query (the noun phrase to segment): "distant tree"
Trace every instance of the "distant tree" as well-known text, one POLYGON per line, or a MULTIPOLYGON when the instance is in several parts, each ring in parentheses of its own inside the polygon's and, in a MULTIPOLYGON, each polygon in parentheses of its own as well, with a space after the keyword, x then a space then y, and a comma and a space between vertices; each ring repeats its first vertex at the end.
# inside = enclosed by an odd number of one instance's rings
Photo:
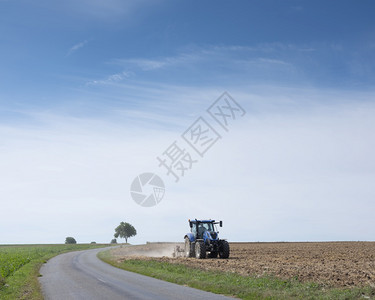
POLYGON ((117 244, 117 240, 116 239, 112 239, 110 243, 113 244, 117 244))
POLYGON ((93 241, 89 244, 97 244, 95 243, 97 242, 93 241))
POLYGON ((120 237, 121 238, 125 238, 125 242, 127 243, 128 238, 135 236, 137 233, 135 228, 130 224, 125 222, 121 222, 120 225, 115 228, 115 232, 114 237, 116 238, 120 237))
POLYGON ((76 238, 70 237, 66 237, 65 244, 76 244, 77 243, 75 239, 76 238))

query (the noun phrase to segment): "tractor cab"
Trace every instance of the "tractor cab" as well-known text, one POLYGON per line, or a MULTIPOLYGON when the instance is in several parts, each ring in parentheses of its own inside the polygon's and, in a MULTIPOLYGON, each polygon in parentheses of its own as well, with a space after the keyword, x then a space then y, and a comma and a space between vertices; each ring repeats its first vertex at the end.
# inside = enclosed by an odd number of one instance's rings
POLYGON ((191 231, 196 238, 199 239, 204 239, 204 233, 207 232, 214 233, 218 230, 215 230, 215 227, 213 223, 214 222, 204 221, 199 222, 191 221, 191 231))

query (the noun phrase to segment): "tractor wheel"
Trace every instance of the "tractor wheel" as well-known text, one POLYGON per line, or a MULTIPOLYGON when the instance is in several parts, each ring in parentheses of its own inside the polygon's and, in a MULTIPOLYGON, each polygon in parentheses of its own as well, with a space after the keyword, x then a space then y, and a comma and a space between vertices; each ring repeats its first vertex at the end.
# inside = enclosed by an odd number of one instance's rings
POLYGON ((220 258, 224 258, 225 259, 229 257, 230 252, 229 243, 227 241, 223 240, 222 240, 220 244, 222 244, 219 247, 219 254, 220 258))
POLYGON ((194 257, 194 246, 190 241, 188 237, 186 237, 185 240, 185 253, 186 257, 194 257))
POLYGON ((206 252, 205 245, 203 241, 197 241, 195 245, 195 254, 196 258, 201 259, 206 258, 206 252))
POLYGON ((213 251, 209 253, 208 257, 211 258, 217 258, 218 254, 218 252, 217 251, 213 251))

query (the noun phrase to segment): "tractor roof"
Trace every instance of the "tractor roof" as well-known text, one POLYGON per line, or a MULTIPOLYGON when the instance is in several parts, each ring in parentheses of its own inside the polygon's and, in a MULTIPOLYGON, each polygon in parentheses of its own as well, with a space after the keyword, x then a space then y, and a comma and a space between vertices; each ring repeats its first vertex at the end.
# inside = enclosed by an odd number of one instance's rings
POLYGON ((212 223, 216 221, 214 220, 200 220, 194 219, 196 220, 190 220, 190 222, 195 223, 197 222, 202 223, 212 223))

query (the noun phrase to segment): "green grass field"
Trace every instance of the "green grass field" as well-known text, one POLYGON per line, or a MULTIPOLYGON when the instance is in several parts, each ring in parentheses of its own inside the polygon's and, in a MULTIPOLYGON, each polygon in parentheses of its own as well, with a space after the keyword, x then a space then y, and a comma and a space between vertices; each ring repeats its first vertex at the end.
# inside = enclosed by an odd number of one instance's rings
POLYGON ((78 244, 70 245, 60 244, 58 245, 14 245, 0 246, 0 299, 42 299, 41 289, 38 280, 40 266, 55 255, 67 252, 102 247, 107 245, 85 244, 78 244))
POLYGON ((133 272, 175 283, 215 293, 233 296, 243 299, 373 299, 375 295, 375 288, 368 287, 360 288, 348 289, 328 288, 316 283, 302 283, 295 279, 283 280, 275 277, 267 276, 258 277, 256 276, 242 276, 235 273, 212 271, 205 271, 178 264, 174 264, 153 260, 143 260, 135 259, 118 262, 111 255, 110 250, 98 253, 98 257, 114 266, 133 272))

